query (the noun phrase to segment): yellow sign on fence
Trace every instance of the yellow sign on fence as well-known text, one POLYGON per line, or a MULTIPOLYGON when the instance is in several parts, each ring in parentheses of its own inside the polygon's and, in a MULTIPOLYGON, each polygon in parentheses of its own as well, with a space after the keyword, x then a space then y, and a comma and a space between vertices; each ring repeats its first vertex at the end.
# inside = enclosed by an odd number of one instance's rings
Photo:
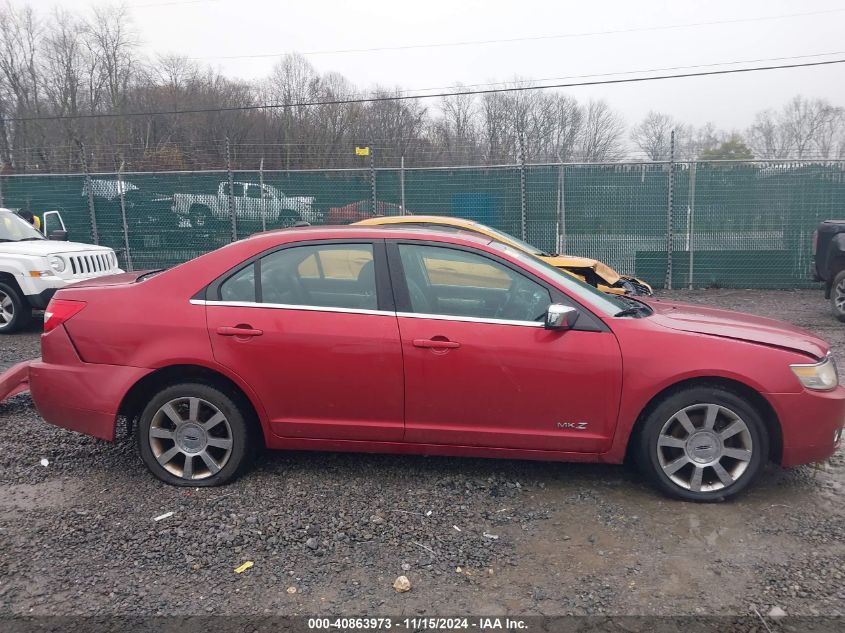
POLYGON ((368 146, 364 147, 357 147, 356 145, 355 150, 355 155, 358 156, 368 156, 370 152, 370 148, 368 146))

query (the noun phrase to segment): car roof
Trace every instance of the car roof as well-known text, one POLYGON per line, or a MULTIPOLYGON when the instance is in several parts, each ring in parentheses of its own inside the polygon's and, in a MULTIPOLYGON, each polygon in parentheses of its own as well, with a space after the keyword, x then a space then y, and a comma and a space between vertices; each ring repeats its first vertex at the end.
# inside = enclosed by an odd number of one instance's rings
POLYGON ((440 241, 445 237, 457 243, 486 245, 493 241, 488 237, 480 234, 467 232, 456 232, 452 230, 426 227, 394 225, 366 225, 352 224, 350 225, 316 225, 272 230, 256 234, 246 239, 259 241, 286 242, 313 240, 324 240, 358 238, 365 239, 398 239, 410 237, 422 241, 429 239, 436 241, 440 241), (278 240, 283 236, 290 239, 278 240))
POLYGON ((404 215, 400 216, 380 216, 359 221, 355 224, 375 226, 398 226, 406 223, 410 224, 431 223, 455 227, 474 227, 479 226, 477 222, 471 219, 448 216, 426 215, 404 215))

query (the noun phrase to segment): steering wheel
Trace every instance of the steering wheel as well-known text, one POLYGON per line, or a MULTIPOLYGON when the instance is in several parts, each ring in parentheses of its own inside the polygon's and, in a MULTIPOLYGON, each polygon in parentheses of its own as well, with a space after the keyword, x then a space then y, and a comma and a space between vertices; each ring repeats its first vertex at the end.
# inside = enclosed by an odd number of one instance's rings
POLYGON ((499 308, 495 314, 495 318, 502 318, 504 319, 534 321, 540 318, 534 314, 538 308, 538 304, 542 303, 543 299, 543 293, 534 289, 534 284, 521 279, 517 278, 514 283, 512 288, 508 294, 507 299, 499 308), (512 314, 513 310, 517 314, 512 314))

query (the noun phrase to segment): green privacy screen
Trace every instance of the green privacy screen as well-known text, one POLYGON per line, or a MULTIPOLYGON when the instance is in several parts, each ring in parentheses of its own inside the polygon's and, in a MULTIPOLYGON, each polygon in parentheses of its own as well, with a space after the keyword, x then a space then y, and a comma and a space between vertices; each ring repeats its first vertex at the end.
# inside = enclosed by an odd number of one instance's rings
POLYGON ((670 265, 672 287, 709 287, 788 288, 812 286, 812 234, 819 220, 845 217, 844 162, 735 162, 578 164, 375 170, 375 200, 371 170, 195 172, 123 173, 123 206, 118 174, 72 175, 5 175, 0 178, 0 195, 4 207, 29 209, 36 213, 60 209, 72 240, 104 244, 117 250, 125 266, 136 270, 172 266, 259 230, 289 226, 299 220, 316 223, 346 223, 367 217, 403 213, 457 216, 477 220, 522 238, 546 252, 562 252, 599 259, 622 272, 642 277, 656 287, 664 287, 670 265))

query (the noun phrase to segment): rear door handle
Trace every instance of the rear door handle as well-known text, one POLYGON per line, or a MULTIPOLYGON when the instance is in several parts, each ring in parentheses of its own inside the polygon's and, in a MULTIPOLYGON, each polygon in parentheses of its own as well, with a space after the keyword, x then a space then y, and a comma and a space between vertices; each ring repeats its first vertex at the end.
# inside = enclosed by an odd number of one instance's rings
POLYGON ((223 336, 250 337, 259 336, 263 334, 263 331, 259 329, 254 329, 248 326, 222 326, 217 328, 217 334, 223 336))
POLYGON ((416 347, 435 349, 454 349, 460 347, 460 343, 454 341, 431 339, 414 339, 412 344, 416 347))

